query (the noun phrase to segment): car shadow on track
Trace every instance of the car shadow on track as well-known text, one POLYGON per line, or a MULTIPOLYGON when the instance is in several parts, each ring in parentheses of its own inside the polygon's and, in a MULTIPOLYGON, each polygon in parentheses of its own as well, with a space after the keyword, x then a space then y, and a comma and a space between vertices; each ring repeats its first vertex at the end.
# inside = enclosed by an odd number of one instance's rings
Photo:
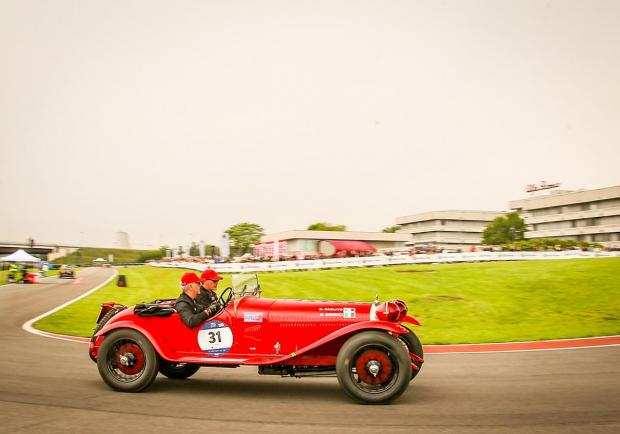
POLYGON ((313 382, 313 379, 305 379, 281 378, 266 381, 262 379, 253 380, 249 379, 209 379, 193 378, 185 380, 172 380, 159 376, 149 389, 148 393, 159 393, 180 392, 184 394, 194 394, 204 396, 211 394, 220 399, 226 396, 233 398, 243 397, 251 399, 272 399, 279 400, 289 398, 293 396, 302 396, 306 400, 342 402, 347 400, 336 379, 327 383, 322 378, 321 383, 313 382))
MULTIPOLYGON (((187 397, 206 398, 213 397, 219 399, 246 399, 250 401, 262 400, 280 402, 293 398, 299 398, 309 403, 325 403, 358 405, 347 396, 341 388, 336 378, 324 379, 314 379, 310 378, 300 379, 290 378, 258 379, 194 378, 183 380, 173 380, 159 375, 153 384, 142 393, 147 395, 152 394, 162 397, 168 394, 172 400, 177 394, 187 397)), ((405 393, 390 405, 414 405, 423 402, 427 404, 431 401, 440 401, 444 399, 432 393, 433 387, 418 385, 412 385, 405 393)), ((113 394, 120 393, 112 390, 99 380, 93 380, 88 383, 95 389, 113 394)))
MULTIPOLYGON (((304 378, 300 379, 290 378, 257 379, 195 378, 184 380, 174 380, 159 376, 146 393, 181 393, 185 395, 199 395, 203 397, 211 395, 219 399, 226 397, 235 399, 239 398, 271 400, 279 401, 293 397, 299 397, 308 402, 353 403, 340 386, 336 378, 322 379, 304 378)), ((396 404, 414 404, 429 394, 427 389, 413 386, 402 396, 396 400, 396 404)))

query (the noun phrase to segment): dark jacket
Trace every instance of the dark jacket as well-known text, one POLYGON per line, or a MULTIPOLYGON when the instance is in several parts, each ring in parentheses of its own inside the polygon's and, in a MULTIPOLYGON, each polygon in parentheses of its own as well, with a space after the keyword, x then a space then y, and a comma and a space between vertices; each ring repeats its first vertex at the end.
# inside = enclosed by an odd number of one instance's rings
POLYGON ((201 287, 200 292, 196 298, 195 302, 207 308, 213 304, 217 302, 218 298, 214 291, 208 291, 201 287))
POLYGON ((178 312, 181 319, 189 328, 194 328, 204 321, 209 316, 204 311, 204 306, 198 304, 186 294, 182 293, 176 300, 175 309, 178 312))

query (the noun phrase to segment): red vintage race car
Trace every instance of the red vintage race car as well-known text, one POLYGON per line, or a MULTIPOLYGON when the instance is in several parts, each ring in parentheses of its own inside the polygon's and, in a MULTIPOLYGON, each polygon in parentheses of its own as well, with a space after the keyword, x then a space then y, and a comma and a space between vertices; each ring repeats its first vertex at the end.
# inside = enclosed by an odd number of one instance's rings
POLYGON ((89 348, 90 357, 97 363, 101 377, 113 389, 128 392, 138 392, 150 386, 159 372, 170 378, 181 379, 190 377, 201 367, 237 367, 243 365, 257 365, 259 374, 302 377, 335 375, 346 393, 355 400, 364 403, 387 403, 399 397, 419 372, 423 362, 423 349, 418 337, 402 323, 420 325, 416 319, 407 315, 407 305, 399 300, 372 303, 277 299, 261 298, 257 275, 233 275, 233 286, 224 290, 218 299, 222 309, 193 330, 184 324, 174 309, 174 300, 158 300, 152 303, 126 307, 112 302, 103 304, 89 348))

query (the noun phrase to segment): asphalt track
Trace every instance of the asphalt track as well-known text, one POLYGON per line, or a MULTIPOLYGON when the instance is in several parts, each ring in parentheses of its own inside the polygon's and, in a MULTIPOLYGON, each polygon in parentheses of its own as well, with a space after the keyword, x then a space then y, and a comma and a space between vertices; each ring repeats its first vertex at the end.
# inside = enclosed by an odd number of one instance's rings
POLYGON ((258 376, 255 368, 220 369, 203 367, 191 380, 175 381, 160 376, 147 392, 136 394, 125 394, 112 391, 101 381, 95 364, 89 360, 85 344, 46 338, 28 333, 21 328, 24 322, 92 288, 110 276, 110 269, 87 269, 79 273, 79 282, 49 278, 39 285, 0 285, 0 433, 91 433, 216 432, 369 432, 378 433, 401 432, 483 432, 620 432, 620 346, 549 351, 471 354, 430 354, 421 373, 397 402, 387 406, 363 406, 352 403, 341 391, 335 378, 311 378, 301 379, 258 376))

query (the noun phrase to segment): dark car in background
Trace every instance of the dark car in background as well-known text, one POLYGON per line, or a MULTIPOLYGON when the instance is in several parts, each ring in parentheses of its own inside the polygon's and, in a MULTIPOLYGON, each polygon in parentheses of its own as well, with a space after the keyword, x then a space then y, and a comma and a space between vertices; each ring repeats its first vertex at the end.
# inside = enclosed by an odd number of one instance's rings
POLYGON ((66 265, 62 265, 59 270, 58 278, 69 278, 74 279, 75 277, 75 270, 66 265))

